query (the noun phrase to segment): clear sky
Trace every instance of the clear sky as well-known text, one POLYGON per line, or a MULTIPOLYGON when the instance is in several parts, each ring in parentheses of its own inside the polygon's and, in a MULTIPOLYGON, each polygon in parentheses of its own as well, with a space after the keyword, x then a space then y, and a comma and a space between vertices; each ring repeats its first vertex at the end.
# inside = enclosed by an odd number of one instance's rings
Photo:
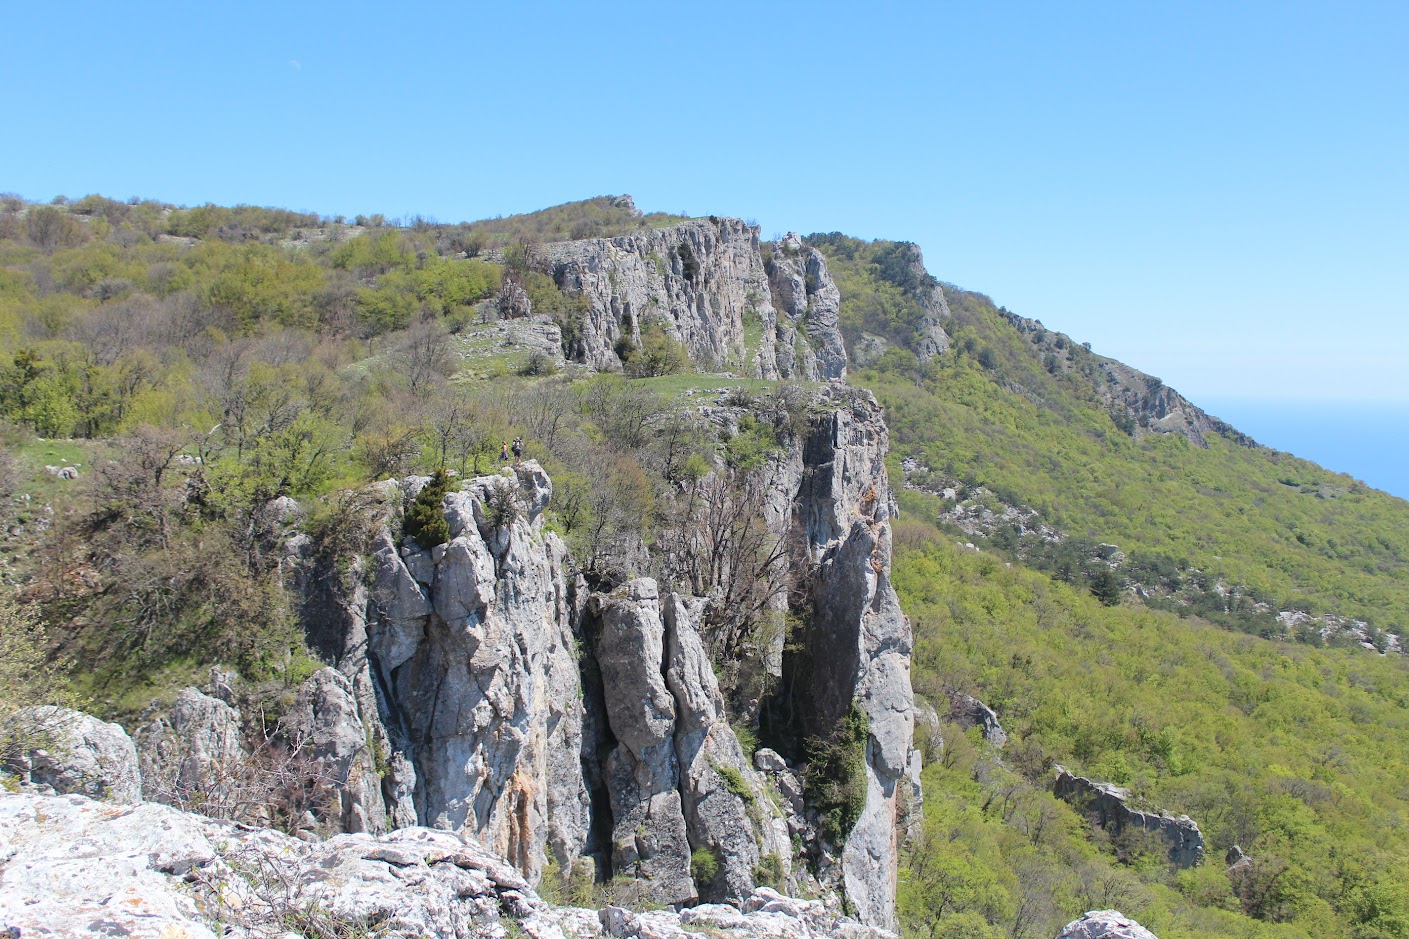
POLYGON ((641 208, 754 218, 766 233, 829 231, 918 242, 932 272, 1158 376, 1196 401, 1330 402, 1409 406, 1409 2, 956 3, 460 3, 7 4, 5 51, 0 58, 0 188, 34 199, 90 194, 274 205, 329 214, 370 212, 456 221, 519 212, 590 195, 631 192, 641 208))

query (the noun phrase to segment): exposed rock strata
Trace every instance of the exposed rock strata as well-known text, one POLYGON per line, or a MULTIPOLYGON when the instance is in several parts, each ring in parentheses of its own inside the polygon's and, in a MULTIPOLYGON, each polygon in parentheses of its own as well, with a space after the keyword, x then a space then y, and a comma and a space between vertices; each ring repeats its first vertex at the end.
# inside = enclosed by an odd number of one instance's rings
POLYGON ((113 806, 77 796, 45 797, 28 794, 0 794, 0 931, 18 930, 18 935, 127 936, 136 939, 208 939, 228 935, 260 936, 366 927, 389 939, 431 935, 459 939, 504 935, 509 924, 533 939, 585 939, 611 935, 654 939, 776 937, 780 939, 894 939, 891 934, 830 916, 821 903, 793 899, 765 889, 752 893, 738 906, 706 905, 678 914, 664 911, 636 914, 612 907, 600 911, 552 906, 539 898, 518 870, 471 839, 415 826, 382 835, 343 835, 311 845, 270 830, 222 823, 157 804, 113 806))
POLYGON ((772 264, 766 268, 756 228, 734 218, 695 219, 669 228, 644 230, 618 237, 552 244, 539 247, 533 262, 551 274, 563 292, 584 297, 588 306, 568 357, 603 370, 621 369, 624 349, 641 343, 643 331, 655 324, 684 345, 696 362, 769 378, 823 379, 845 377, 846 359, 838 325, 840 297, 821 255, 792 235, 775 247, 772 264), (756 349, 748 337, 757 330, 756 349))
POLYGON ((1204 840, 1197 824, 1187 815, 1174 816, 1139 811, 1128 806, 1129 792, 1121 787, 1076 776, 1058 766, 1053 791, 1056 796, 1074 804, 1090 815, 1102 827, 1113 832, 1120 832, 1132 828, 1149 832, 1161 838, 1168 847, 1168 858, 1175 867, 1185 868, 1200 864, 1205 854, 1204 840))

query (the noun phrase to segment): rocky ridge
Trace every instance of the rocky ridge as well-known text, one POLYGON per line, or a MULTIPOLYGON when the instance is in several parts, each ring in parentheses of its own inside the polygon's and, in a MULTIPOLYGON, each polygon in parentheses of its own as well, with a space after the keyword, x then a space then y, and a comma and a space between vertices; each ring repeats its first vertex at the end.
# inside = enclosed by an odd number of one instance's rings
POLYGON ((1046 329, 1040 321, 1020 316, 1000 308, 1000 312, 1017 331, 1031 343, 1052 372, 1068 371, 1079 366, 1078 355, 1085 361, 1084 368, 1095 378, 1098 374, 1097 391, 1105 408, 1122 428, 1137 437, 1149 434, 1179 434, 1196 446, 1206 447, 1209 436, 1218 435, 1242 446, 1258 446, 1252 439, 1225 422, 1205 412, 1159 379, 1112 359, 1090 353, 1090 343, 1083 344, 1085 355, 1067 335, 1046 329))
POLYGON ((768 379, 817 380, 846 377, 846 355, 839 329, 840 296, 821 254, 792 234, 770 247, 769 260, 765 261, 757 227, 735 219, 712 217, 612 238, 555 243, 536 247, 532 263, 550 275, 565 294, 584 297, 588 306, 574 337, 565 342, 568 358, 602 370, 620 370, 624 352, 642 343, 643 332, 655 324, 684 345, 694 362, 768 379))
MULTIPOLYGON (((938 497, 945 503, 935 519, 956 528, 970 538, 995 543, 1031 564, 1043 546, 1064 544, 1070 539, 1067 533, 1044 522, 1037 511, 1029 506, 1009 503, 985 486, 970 486, 934 470, 912 457, 902 459, 903 488, 938 497)), ((1310 633, 1327 643, 1355 643, 1368 650, 1385 654, 1406 652, 1399 634, 1372 626, 1369 622, 1332 613, 1314 614, 1297 610, 1279 610, 1261 600, 1252 600, 1249 609, 1268 618, 1260 634, 1265 637, 1304 641, 1310 633)), ((1148 576, 1143 580, 1129 572, 1128 555, 1115 544, 1089 543, 1090 553, 1081 560, 1092 566, 1104 566, 1120 577, 1124 590, 1143 600, 1169 600, 1184 606, 1193 606, 1207 596, 1216 596, 1231 605, 1247 594, 1247 588, 1207 577, 1198 568, 1182 569, 1178 585, 1148 576)), ((967 549, 978 549, 973 541, 962 542, 967 549)))
POLYGON ((305 801, 259 817, 311 840, 335 832, 376 834, 419 824, 467 835, 511 862, 531 884, 545 877, 636 878, 649 901, 681 907, 706 901, 744 902, 762 882, 826 893, 871 925, 893 926, 899 841, 920 796, 909 675, 910 632, 889 583, 891 498, 883 466, 888 438, 878 405, 862 391, 820 397, 798 444, 784 451, 771 478, 766 516, 777 532, 797 530, 806 549, 794 573, 814 612, 798 645, 845 651, 839 656, 784 655, 781 642, 772 657, 790 709, 807 718, 775 732, 788 757, 757 770, 736 737, 700 629, 708 598, 690 597, 638 576, 612 591, 594 591, 574 572, 564 543, 542 521, 553 483, 536 462, 466 481, 442 503, 451 538, 429 550, 395 536, 398 516, 427 482, 424 476, 388 481, 369 494, 382 516, 366 556, 333 557, 307 535, 295 533, 285 545, 285 582, 298 598, 305 632, 328 665, 303 683, 275 734, 253 747, 235 731, 243 721, 214 680, 204 691, 189 688, 138 732, 148 798, 180 806, 205 805, 230 815, 264 779, 306 778, 317 784, 305 801), (801 787, 804 737, 824 736, 855 707, 866 716, 861 802, 844 844, 819 835, 818 810, 801 787), (259 779, 229 769, 252 762, 264 768, 259 779))
POLYGON ((1164 813, 1144 812, 1129 806, 1130 793, 1121 787, 1076 776, 1058 766, 1052 791, 1056 796, 1074 804, 1087 813, 1097 824, 1114 834, 1132 828, 1152 833, 1166 844, 1169 861, 1176 867, 1185 869, 1203 862, 1205 852, 1204 839, 1196 822, 1187 815, 1172 816, 1164 813))

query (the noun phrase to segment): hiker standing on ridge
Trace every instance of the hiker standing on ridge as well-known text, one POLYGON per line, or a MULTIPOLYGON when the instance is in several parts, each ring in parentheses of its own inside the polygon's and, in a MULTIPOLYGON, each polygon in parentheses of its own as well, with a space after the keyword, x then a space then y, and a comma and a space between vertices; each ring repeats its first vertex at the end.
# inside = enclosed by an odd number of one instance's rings
POLYGON ((500 460, 507 462, 510 458, 509 445, 507 441, 501 441, 501 449, 500 460))
POLYGON ((524 444, 522 436, 516 436, 513 441, 512 449, 515 467, 520 464, 524 450, 524 444))

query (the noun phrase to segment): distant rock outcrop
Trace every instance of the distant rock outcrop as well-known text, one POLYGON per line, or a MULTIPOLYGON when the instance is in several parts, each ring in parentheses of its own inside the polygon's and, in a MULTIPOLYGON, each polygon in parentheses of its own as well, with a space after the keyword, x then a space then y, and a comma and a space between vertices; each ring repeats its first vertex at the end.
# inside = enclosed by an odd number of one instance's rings
POLYGON ((765 265, 775 310, 775 341, 771 352, 779 377, 796 377, 806 379, 845 378, 847 365, 846 351, 840 331, 840 292, 833 282, 822 253, 804 243, 796 233, 790 233, 775 244, 765 265))
POLYGON ((1000 749, 1006 745, 1009 736, 1003 728, 995 711, 978 699, 968 694, 955 692, 950 695, 950 720, 962 727, 979 727, 985 740, 994 747, 1000 749))
POLYGON ((584 297, 588 307, 566 353, 570 358, 602 370, 616 370, 653 324, 684 345, 696 363, 765 378, 824 379, 845 377, 846 359, 838 322, 840 296, 821 255, 792 235, 772 247, 772 261, 765 265, 757 227, 735 219, 710 217, 659 229, 646 229, 619 237, 549 244, 535 249, 533 263, 551 275, 564 293, 584 297))
POLYGON ((1065 926, 1058 935, 1056 939, 1158 939, 1151 932, 1132 919, 1115 910, 1089 911, 1078 919, 1065 926))
POLYGON ((1174 816, 1139 811, 1128 807, 1129 792, 1117 786, 1076 776, 1058 766, 1053 791, 1055 795, 1085 811, 1103 828, 1114 833, 1133 828, 1151 833, 1162 839, 1168 847, 1168 860, 1178 868, 1192 867, 1202 862, 1205 851, 1204 839, 1197 824, 1187 815, 1174 816))

